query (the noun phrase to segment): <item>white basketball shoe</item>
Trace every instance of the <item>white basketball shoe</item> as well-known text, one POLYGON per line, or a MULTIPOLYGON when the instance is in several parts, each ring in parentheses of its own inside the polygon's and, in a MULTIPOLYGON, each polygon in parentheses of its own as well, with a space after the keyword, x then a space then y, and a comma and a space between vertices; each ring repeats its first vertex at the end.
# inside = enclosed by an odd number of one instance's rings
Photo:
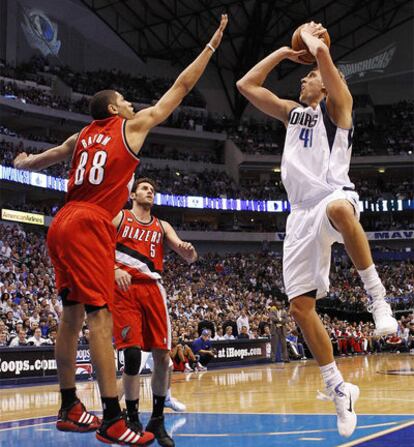
POLYGON ((375 335, 380 336, 393 334, 397 332, 398 328, 398 324, 397 320, 393 317, 391 308, 389 304, 383 299, 375 299, 367 306, 367 310, 372 313, 375 324, 375 335))
POLYGON ((167 408, 169 408, 176 412, 185 412, 186 410, 186 405, 177 400, 176 398, 172 397, 167 397, 164 405, 167 408))
POLYGON ((335 388, 335 390, 325 394, 318 391, 317 399, 327 401, 333 401, 336 407, 337 419, 337 425, 338 431, 341 436, 348 437, 352 435, 357 425, 357 416, 355 412, 355 404, 359 397, 360 393, 359 387, 350 383, 343 382, 335 388))

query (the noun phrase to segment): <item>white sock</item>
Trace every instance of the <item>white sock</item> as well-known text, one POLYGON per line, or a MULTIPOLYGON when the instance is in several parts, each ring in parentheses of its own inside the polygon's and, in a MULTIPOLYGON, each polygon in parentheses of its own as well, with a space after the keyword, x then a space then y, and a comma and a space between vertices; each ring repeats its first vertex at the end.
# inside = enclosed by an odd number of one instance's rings
POLYGON ((377 300, 384 299, 386 291, 378 275, 376 268, 374 264, 364 270, 358 270, 358 272, 364 285, 366 292, 370 295, 373 300, 377 300))
POLYGON ((171 390, 169 387, 166 394, 166 400, 170 400, 171 398, 171 390))
POLYGON ((335 361, 331 363, 320 367, 320 370, 327 389, 329 391, 333 391, 340 384, 344 382, 343 377, 337 366, 335 361))

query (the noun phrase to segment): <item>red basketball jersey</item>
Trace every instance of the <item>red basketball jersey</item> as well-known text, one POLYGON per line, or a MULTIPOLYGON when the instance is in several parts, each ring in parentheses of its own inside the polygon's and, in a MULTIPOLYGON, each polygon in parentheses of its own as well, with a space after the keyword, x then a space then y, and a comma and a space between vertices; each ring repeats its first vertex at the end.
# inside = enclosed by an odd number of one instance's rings
POLYGON ((163 269, 163 247, 164 231, 160 220, 154 216, 148 224, 138 221, 132 212, 128 210, 123 210, 123 217, 118 229, 116 248, 116 262, 117 266, 129 272, 135 280, 161 279, 161 273, 163 269))
POLYGON ((92 203, 101 207, 109 212, 111 216, 115 217, 127 202, 129 193, 129 188, 132 184, 134 172, 139 163, 139 159, 129 147, 125 137, 126 120, 118 116, 114 116, 106 119, 94 121, 80 132, 73 155, 68 185, 67 201, 76 201, 92 203))

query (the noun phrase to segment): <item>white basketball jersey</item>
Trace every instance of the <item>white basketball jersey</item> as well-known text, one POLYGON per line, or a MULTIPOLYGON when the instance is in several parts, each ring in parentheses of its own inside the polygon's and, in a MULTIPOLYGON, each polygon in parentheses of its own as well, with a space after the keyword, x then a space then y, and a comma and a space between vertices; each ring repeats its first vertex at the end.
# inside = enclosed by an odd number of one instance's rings
POLYGON ((337 189, 355 189, 348 176, 352 147, 352 129, 345 129, 337 127, 328 117, 325 99, 314 109, 310 107, 297 107, 290 112, 281 166, 281 175, 283 183, 288 195, 288 199, 292 207, 304 206, 320 200, 337 189))

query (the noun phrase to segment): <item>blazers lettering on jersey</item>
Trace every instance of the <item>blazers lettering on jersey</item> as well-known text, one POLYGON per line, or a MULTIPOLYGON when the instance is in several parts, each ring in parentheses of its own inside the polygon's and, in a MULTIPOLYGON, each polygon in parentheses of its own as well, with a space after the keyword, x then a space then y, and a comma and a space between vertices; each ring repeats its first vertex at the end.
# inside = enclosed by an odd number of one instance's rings
POLYGON ((161 232, 139 228, 135 228, 126 224, 123 229, 121 237, 126 238, 134 239, 138 241, 143 241, 158 244, 160 243, 163 235, 161 232))

